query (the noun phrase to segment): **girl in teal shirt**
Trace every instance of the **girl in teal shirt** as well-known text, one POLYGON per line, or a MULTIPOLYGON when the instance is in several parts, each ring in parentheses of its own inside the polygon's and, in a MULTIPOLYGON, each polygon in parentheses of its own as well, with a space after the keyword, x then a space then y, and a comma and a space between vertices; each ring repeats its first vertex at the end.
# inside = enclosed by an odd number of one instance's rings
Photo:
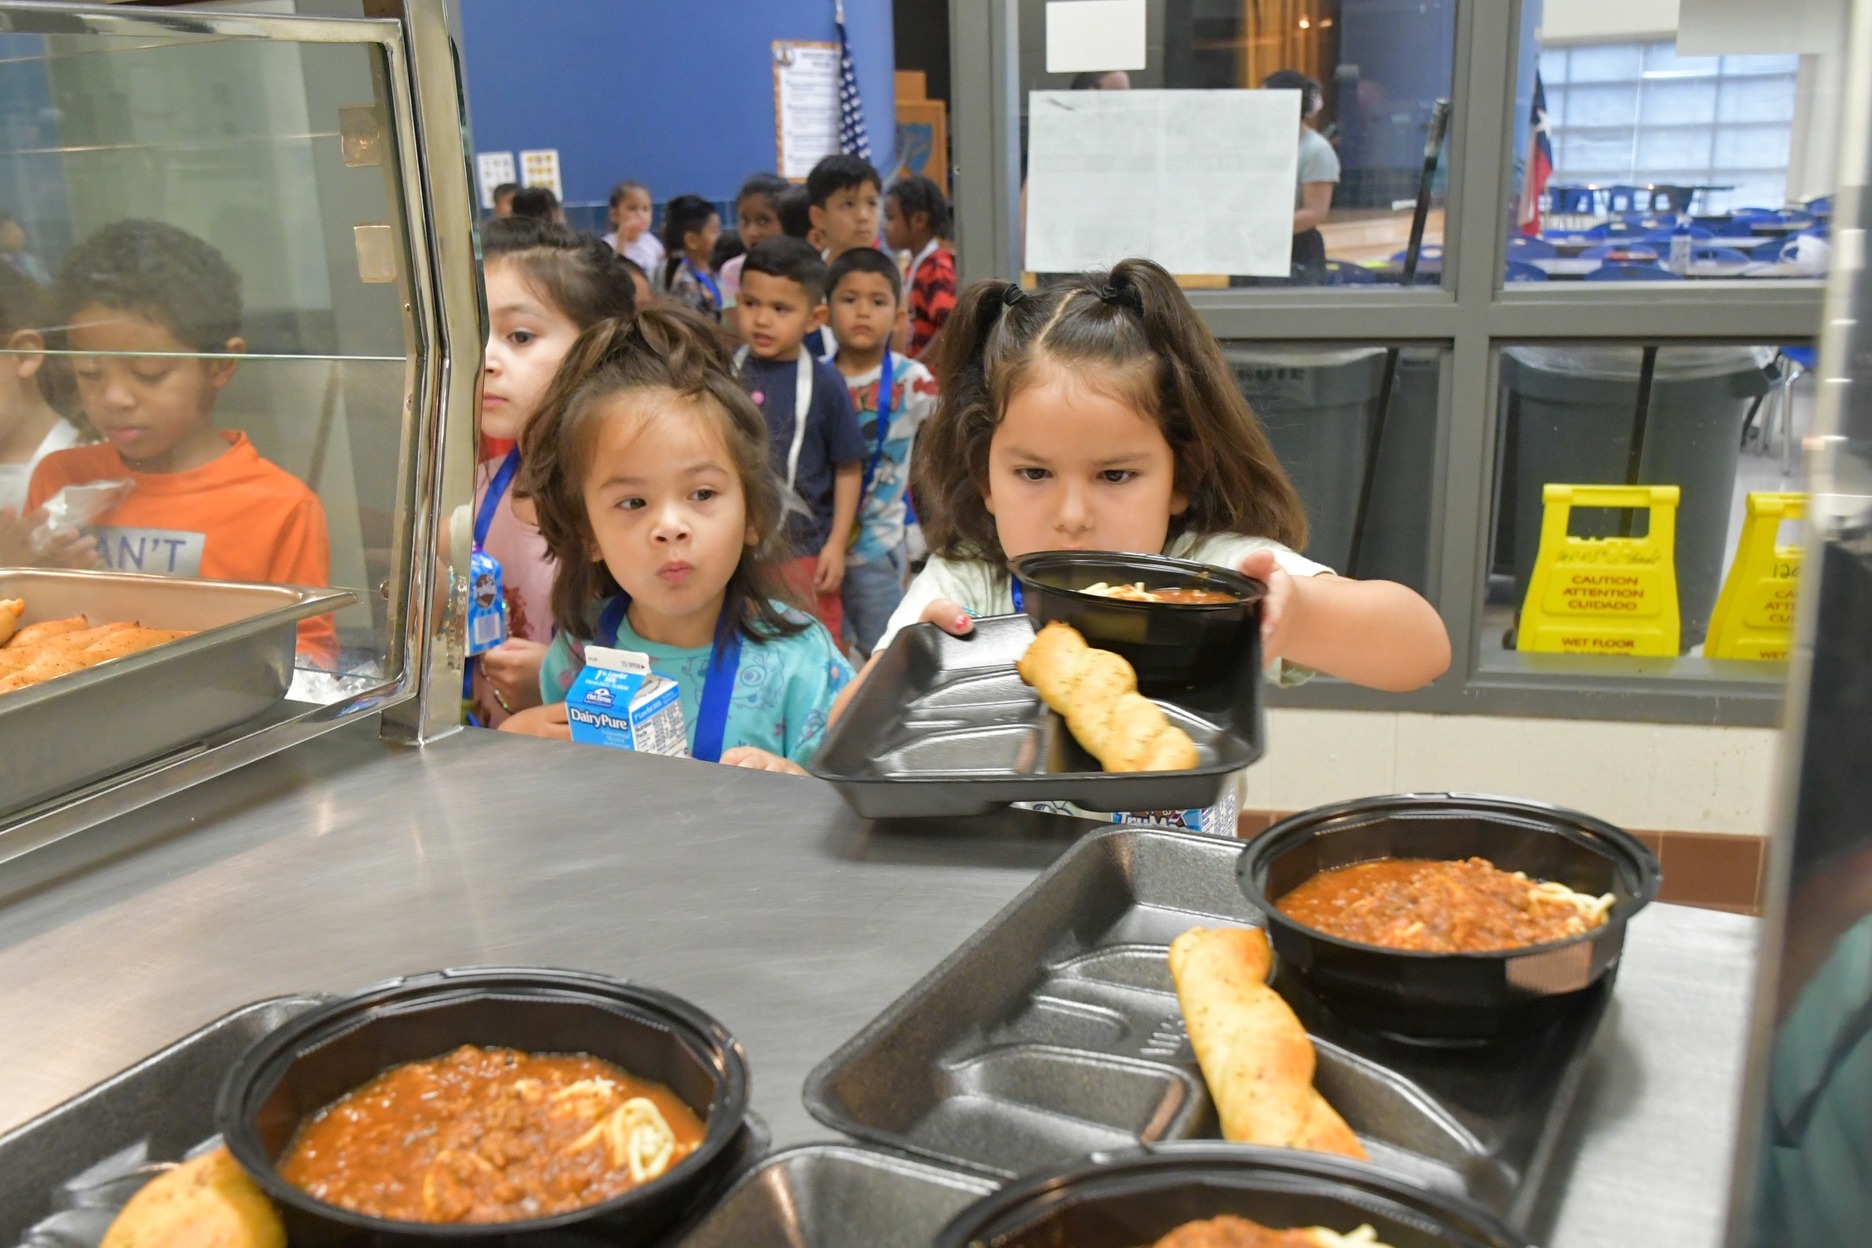
POLYGON ((605 321, 586 330, 568 353, 523 441, 521 490, 532 502, 557 567, 552 604, 561 627, 540 669, 544 706, 513 716, 502 729, 570 740, 563 701, 591 643, 646 653, 654 671, 678 684, 694 757, 799 775, 823 736, 832 699, 852 677, 851 669, 821 625, 779 600, 787 551, 781 549, 782 507, 776 476, 770 471, 765 420, 738 383, 716 329, 687 309, 652 305, 632 320, 605 321))

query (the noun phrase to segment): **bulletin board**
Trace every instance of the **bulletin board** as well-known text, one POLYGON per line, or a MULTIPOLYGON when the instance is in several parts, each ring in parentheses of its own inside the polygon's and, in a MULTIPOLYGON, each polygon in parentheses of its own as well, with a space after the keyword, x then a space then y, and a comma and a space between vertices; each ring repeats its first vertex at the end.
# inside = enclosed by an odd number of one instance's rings
POLYGON ((840 51, 836 42, 775 40, 772 44, 776 134, 776 168, 782 178, 802 182, 815 164, 825 156, 839 153, 839 113, 840 51))

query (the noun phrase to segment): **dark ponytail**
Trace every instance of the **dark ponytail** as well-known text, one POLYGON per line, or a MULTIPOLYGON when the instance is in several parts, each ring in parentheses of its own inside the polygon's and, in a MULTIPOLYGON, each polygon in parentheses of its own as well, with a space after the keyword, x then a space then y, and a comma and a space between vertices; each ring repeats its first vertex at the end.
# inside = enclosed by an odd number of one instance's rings
POLYGON ((1122 399, 1155 418, 1176 459, 1176 490, 1190 501, 1186 511, 1170 519, 1169 536, 1239 533, 1270 538, 1297 550, 1306 542, 1305 509, 1244 398, 1217 342, 1168 272, 1150 260, 1132 259, 1035 294, 1000 280, 976 283, 963 292, 934 348, 939 390, 938 407, 920 434, 912 483, 923 529, 931 551, 946 558, 1005 562, 994 521, 983 504, 991 439, 1010 398, 1025 384, 1036 361, 1049 357, 1077 370, 1105 369, 1122 399))
POLYGON ((737 380, 728 344, 719 327, 687 307, 661 302, 642 310, 633 320, 605 320, 585 330, 567 353, 523 437, 519 494, 533 501, 539 528, 557 565, 552 596, 553 618, 575 638, 590 640, 598 602, 623 591, 597 553, 583 495, 597 422, 617 413, 611 401, 636 393, 675 393, 702 419, 714 419, 743 491, 748 527, 764 537, 759 546, 746 550, 728 584, 722 616, 754 641, 799 633, 807 622, 776 607, 773 600, 786 597, 782 571, 791 554, 782 536, 783 507, 779 483, 770 467, 766 421, 737 380))

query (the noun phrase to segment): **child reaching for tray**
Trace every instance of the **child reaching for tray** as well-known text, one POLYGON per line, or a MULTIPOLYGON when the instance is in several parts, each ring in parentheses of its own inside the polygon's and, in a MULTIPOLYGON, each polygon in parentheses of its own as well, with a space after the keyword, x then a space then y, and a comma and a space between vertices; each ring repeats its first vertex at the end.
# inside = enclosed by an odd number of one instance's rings
POLYGON ((1157 553, 1236 569, 1267 584, 1261 620, 1265 655, 1287 683, 1321 671, 1361 685, 1397 691, 1419 688, 1445 671, 1451 654, 1446 629, 1429 602, 1402 584, 1345 578, 1295 552, 1306 536, 1303 508, 1211 335, 1166 270, 1147 260, 1135 259, 1033 295, 1006 281, 977 282, 964 293, 936 347, 939 402, 921 435, 911 483, 932 557, 891 619, 878 650, 908 623, 931 622, 958 636, 971 631, 973 617, 1016 611, 1008 560, 1037 550, 1080 549, 1157 553))
POLYGON ((557 568, 552 600, 560 631, 546 654, 539 683, 546 705, 518 713, 502 729, 570 740, 564 701, 589 643, 646 653, 653 671, 678 684, 692 755, 712 761, 798 774, 823 737, 832 700, 852 671, 821 624, 780 602, 787 554, 782 540, 780 484, 770 468, 766 421, 738 382, 719 330, 686 308, 657 303, 629 320, 605 321, 585 331, 566 357, 523 440, 521 490, 532 503, 557 568), (715 680, 728 680, 730 695, 708 697, 715 680))

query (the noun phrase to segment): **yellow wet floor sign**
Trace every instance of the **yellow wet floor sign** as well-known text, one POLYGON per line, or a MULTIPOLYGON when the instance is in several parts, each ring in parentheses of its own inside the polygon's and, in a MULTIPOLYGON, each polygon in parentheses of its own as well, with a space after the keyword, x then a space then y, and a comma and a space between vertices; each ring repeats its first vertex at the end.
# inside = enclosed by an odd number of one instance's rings
POLYGON ((1746 499, 1746 513, 1737 553, 1714 610, 1704 651, 1708 657, 1765 660, 1788 659, 1792 643, 1792 627, 1804 549, 1779 544, 1781 523, 1805 519, 1807 495, 1799 493, 1749 493, 1746 499))
POLYGON ((1544 514, 1537 557, 1517 629, 1517 649, 1534 652, 1642 656, 1675 656, 1679 653, 1680 621, 1675 565, 1675 520, 1681 490, 1674 486, 1613 486, 1546 484, 1543 491, 1544 514), (1583 538, 1569 535, 1571 512, 1575 508, 1647 509, 1650 525, 1644 537, 1583 538))

